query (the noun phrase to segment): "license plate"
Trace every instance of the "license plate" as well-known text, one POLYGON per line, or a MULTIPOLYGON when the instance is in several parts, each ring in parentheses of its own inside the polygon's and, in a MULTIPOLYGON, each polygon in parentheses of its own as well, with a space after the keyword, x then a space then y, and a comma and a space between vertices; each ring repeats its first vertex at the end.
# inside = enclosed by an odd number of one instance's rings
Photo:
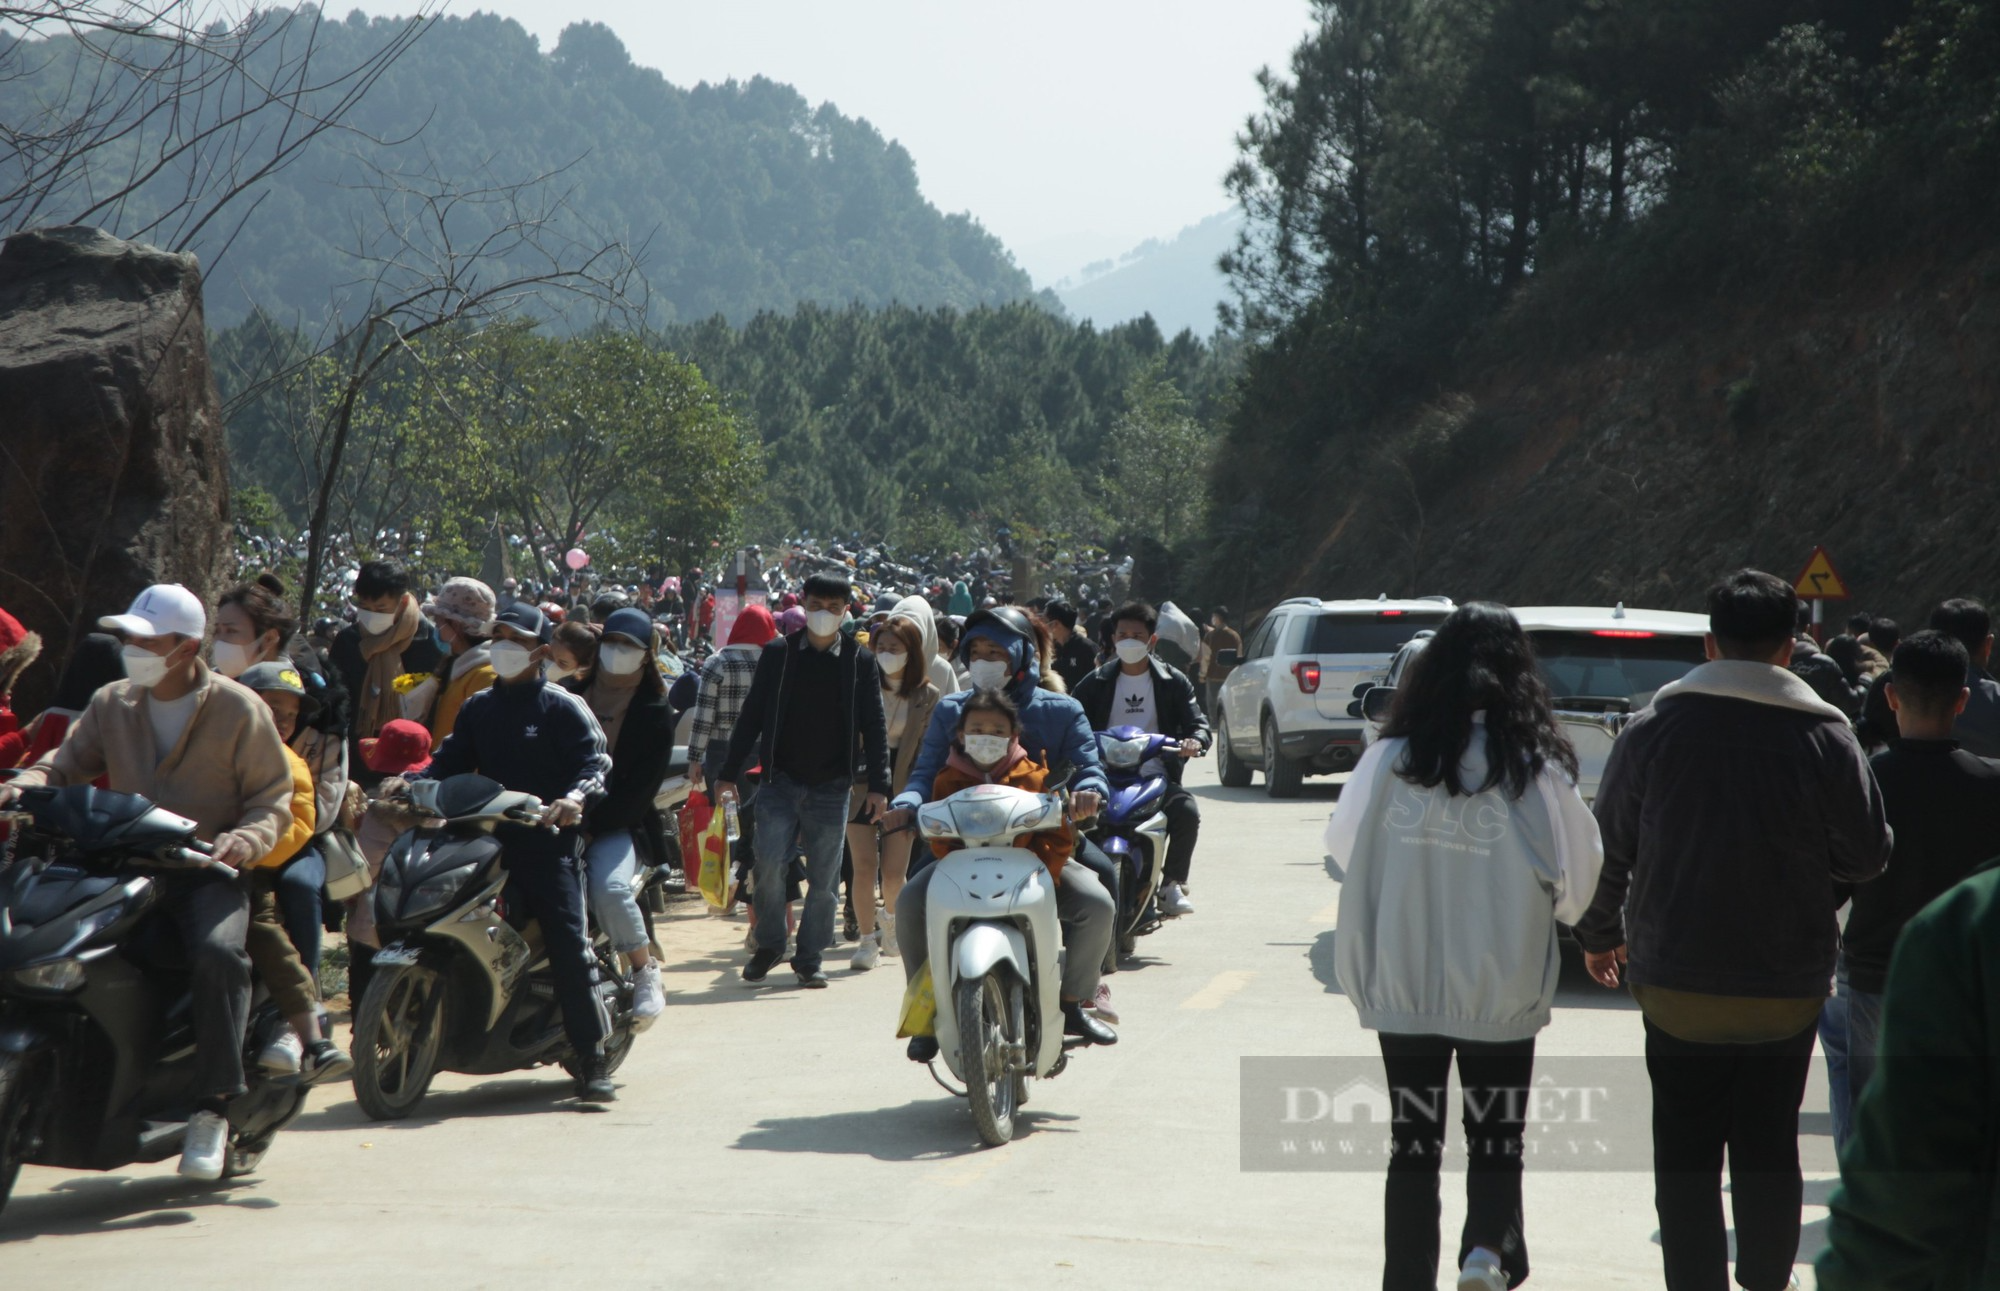
POLYGON ((398 945, 381 949, 376 952, 372 961, 377 966, 385 967, 396 966, 412 966, 419 962, 419 951, 398 945))

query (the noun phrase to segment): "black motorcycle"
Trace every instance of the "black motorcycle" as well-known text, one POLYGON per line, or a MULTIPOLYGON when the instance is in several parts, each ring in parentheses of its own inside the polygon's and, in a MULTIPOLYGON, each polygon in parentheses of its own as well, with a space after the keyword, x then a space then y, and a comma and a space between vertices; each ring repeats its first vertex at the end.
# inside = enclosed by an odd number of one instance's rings
MULTIPOLYGON (((233 876, 195 836, 196 824, 140 797, 83 786, 26 789, 0 851, 0 1207, 4 1204, 23 1164, 101 1171, 177 1157, 197 1098, 193 1088, 195 1041, 185 950, 170 920, 158 913, 157 874, 212 869, 233 876)), ((248 1091, 229 1102, 225 1178, 253 1172, 281 1129, 303 1110, 307 1091, 295 1077, 269 1077, 253 1060, 288 1024, 261 992, 251 1011, 244 1052, 248 1091)))
MULTIPOLYGON (((411 802, 436 821, 401 835, 390 849, 374 893, 377 926, 383 948, 374 954, 375 973, 356 1011, 353 1084, 359 1105, 373 1119, 400 1119, 414 1112, 440 1070, 492 1075, 556 1062, 580 1079, 584 1068, 567 1041, 540 925, 507 906, 505 857, 494 826, 538 824, 544 805, 531 795, 513 792, 483 776, 467 774, 410 784, 411 802)), ((606 1073, 620 1066, 632 1046, 632 983, 601 933, 592 940, 598 970, 597 1003, 605 1025, 606 1073)))

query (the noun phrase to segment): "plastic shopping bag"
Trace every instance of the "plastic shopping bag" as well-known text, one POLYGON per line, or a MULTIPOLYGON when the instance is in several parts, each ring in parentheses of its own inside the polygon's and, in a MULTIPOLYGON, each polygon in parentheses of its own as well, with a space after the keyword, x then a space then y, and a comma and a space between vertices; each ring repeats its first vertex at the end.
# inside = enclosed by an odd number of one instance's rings
POLYGON ((926 963, 906 985, 897 1037, 931 1036, 935 1034, 936 1013, 933 981, 930 964, 926 963))
POLYGON ((694 792, 681 813, 684 865, 696 872, 698 889, 709 905, 716 909, 727 909, 730 903, 731 869, 723 814, 715 809, 705 793, 694 792))

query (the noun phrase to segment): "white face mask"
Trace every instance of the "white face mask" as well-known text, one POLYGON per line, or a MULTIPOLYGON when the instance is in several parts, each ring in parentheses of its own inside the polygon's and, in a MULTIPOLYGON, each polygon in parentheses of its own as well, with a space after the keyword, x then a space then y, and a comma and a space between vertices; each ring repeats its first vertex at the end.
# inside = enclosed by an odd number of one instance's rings
POLYGON ((232 642, 217 640, 211 646, 210 658, 213 669, 224 676, 233 679, 238 677, 251 666, 250 652, 246 647, 232 642))
POLYGON ((601 647, 599 657, 605 670, 613 675, 625 676, 636 672, 642 664, 645 652, 641 647, 616 644, 607 644, 601 647))
POLYGON ((530 667, 532 651, 527 647, 513 641, 493 641, 490 650, 490 664, 501 678, 510 681, 516 679, 530 667))
POLYGON ((125 645, 121 653, 127 677, 140 687, 149 690, 163 680, 168 670, 165 658, 136 645, 125 645))
POLYGON ((999 689, 1005 686, 1011 674, 1011 664, 1006 662, 986 660, 970 662, 968 666, 968 680, 973 689, 999 689))
POLYGON ((356 609, 356 623, 362 632, 372 635, 376 635, 386 631, 394 625, 397 616, 393 613, 356 609))
POLYGON ((815 610, 807 613, 807 625, 809 633, 818 637, 827 637, 836 634, 842 626, 845 616, 837 612, 822 610, 815 610))
POLYGON ((1008 753, 1013 742, 1010 737, 967 734, 962 740, 967 757, 982 768, 990 768, 1002 760, 1008 753))
POLYGON ((544 664, 544 678, 550 682, 559 682, 575 674, 576 669, 558 667, 552 659, 544 664))
POLYGON ((1136 664, 1144 660, 1150 653, 1150 647, 1146 641, 1128 638, 1118 640, 1115 644, 1115 651, 1121 662, 1127 664, 1136 664))
POLYGON ((877 654, 876 659, 881 670, 886 676, 894 677, 901 673, 907 664, 907 656, 903 654, 877 654))

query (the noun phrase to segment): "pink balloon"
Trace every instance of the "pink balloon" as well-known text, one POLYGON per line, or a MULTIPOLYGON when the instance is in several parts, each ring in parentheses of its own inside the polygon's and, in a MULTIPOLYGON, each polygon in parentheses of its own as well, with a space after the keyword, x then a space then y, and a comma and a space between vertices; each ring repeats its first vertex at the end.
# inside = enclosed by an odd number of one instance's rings
POLYGON ((568 568, 573 571, 580 570, 589 564, 590 559, 586 552, 579 548, 572 548, 565 554, 565 562, 568 568))

